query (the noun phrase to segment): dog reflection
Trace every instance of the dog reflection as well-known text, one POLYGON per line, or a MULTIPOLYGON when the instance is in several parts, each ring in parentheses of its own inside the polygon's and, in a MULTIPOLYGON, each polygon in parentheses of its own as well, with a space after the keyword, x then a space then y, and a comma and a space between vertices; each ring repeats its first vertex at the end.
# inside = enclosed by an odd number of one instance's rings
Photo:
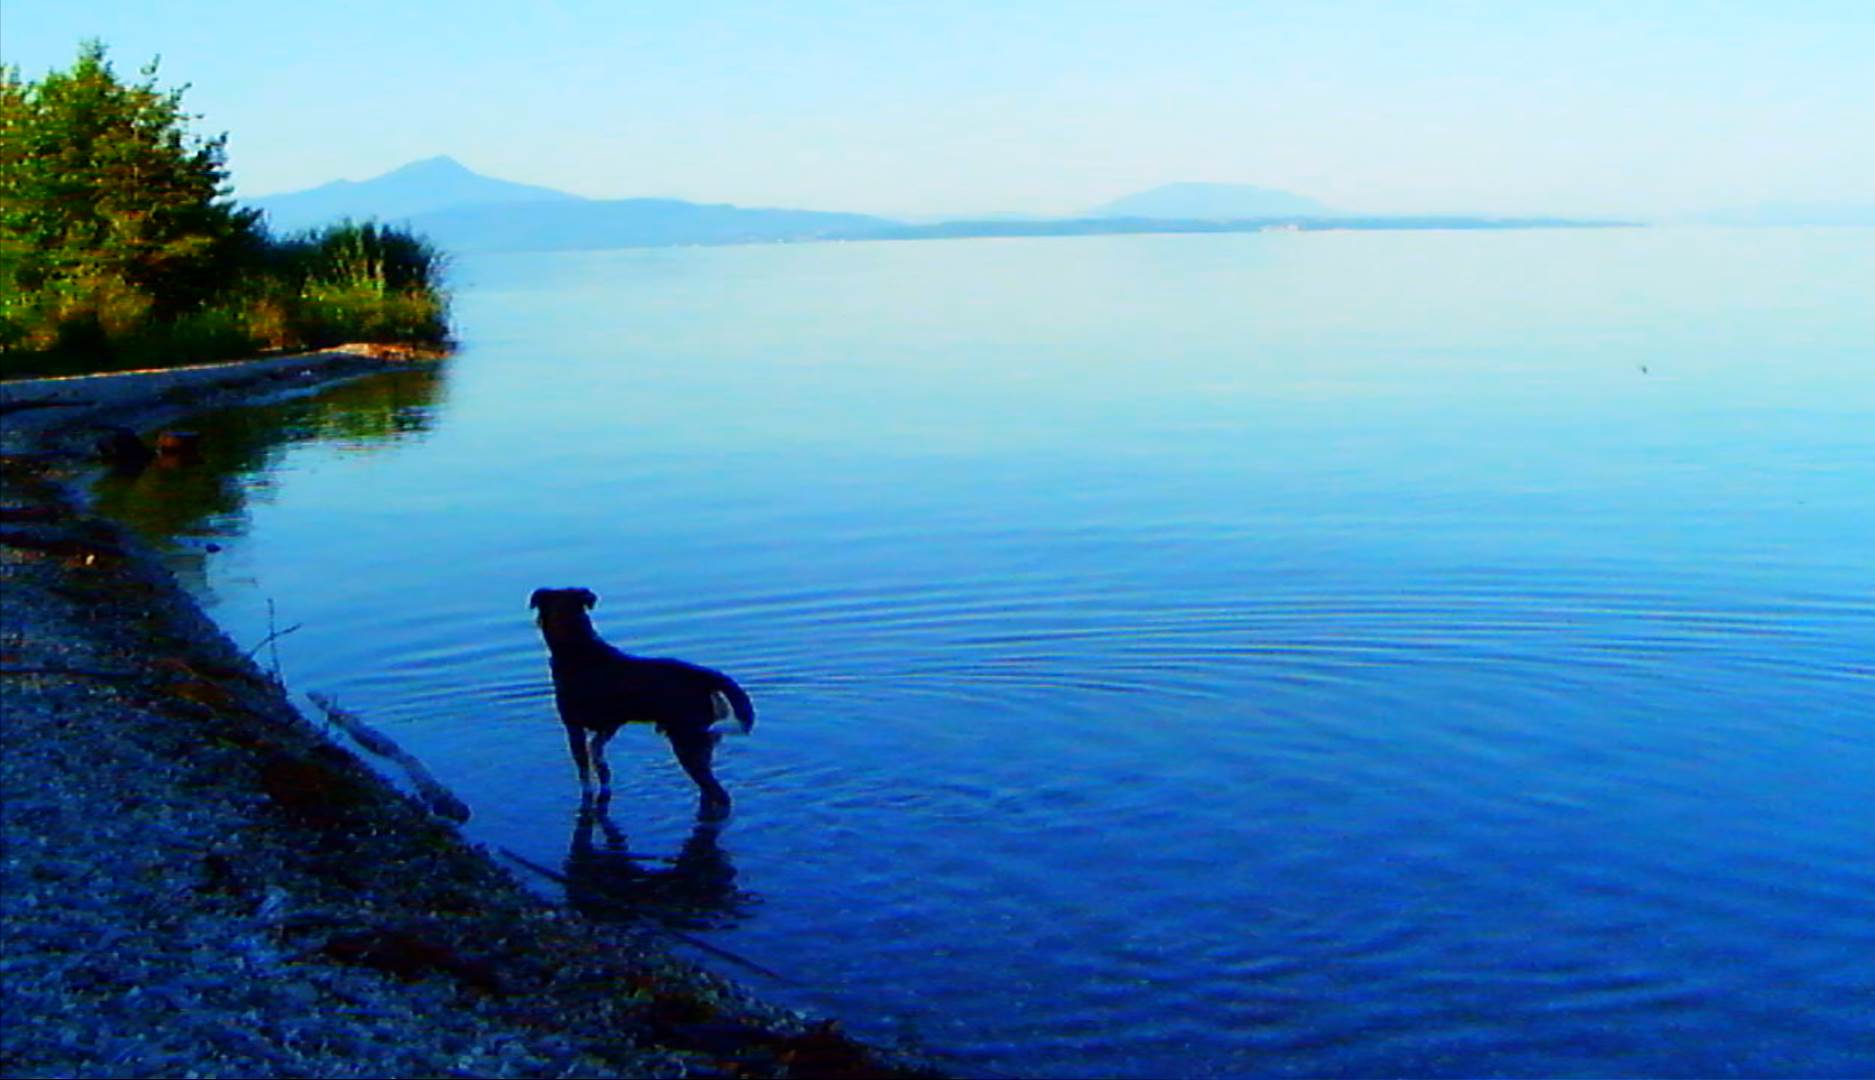
POLYGON ((676 928, 704 929, 733 927, 759 898, 736 886, 736 871, 719 844, 723 821, 701 819, 674 858, 631 851, 626 837, 609 815, 609 795, 581 801, 564 867, 568 904, 589 918, 614 922, 645 918, 676 928), (604 842, 595 843, 595 827, 604 842))

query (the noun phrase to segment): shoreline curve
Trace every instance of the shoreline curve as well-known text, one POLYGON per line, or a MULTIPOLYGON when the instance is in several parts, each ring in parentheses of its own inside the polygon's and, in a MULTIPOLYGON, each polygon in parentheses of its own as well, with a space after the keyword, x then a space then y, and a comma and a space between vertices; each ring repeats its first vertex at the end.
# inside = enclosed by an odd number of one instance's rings
POLYGON ((747 988, 676 956, 651 930, 590 921, 534 895, 492 857, 327 737, 219 630, 130 529, 88 512, 78 482, 95 468, 93 438, 108 426, 144 431, 210 408, 272 401, 439 357, 364 347, 157 371, 0 382, 0 754, 0 1076, 940 1076, 930 1059, 858 1043, 833 1024, 765 1003, 747 988))

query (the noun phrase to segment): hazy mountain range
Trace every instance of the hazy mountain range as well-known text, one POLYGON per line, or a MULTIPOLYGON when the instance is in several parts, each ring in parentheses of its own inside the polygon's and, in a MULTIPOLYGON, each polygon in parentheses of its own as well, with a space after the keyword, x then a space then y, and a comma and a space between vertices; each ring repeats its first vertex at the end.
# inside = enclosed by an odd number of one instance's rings
POLYGON ((347 218, 407 225, 451 252, 573 249, 821 240, 866 240, 1135 233, 1252 231, 1271 228, 1495 228, 1619 224, 1566 219, 1356 215, 1333 210, 1306 196, 1247 185, 1186 183, 1169 185, 1116 200, 1070 218, 994 216, 979 220, 914 223, 861 214, 694 203, 675 199, 589 199, 544 187, 515 183, 477 174, 448 157, 434 157, 364 181, 336 181, 302 191, 246 200, 265 212, 274 231, 288 233, 347 218))
MULTIPOLYGON (((306 190, 248 200, 266 212, 275 230, 290 232, 345 218, 403 221, 440 215, 447 230, 458 232, 474 217, 513 217, 499 232, 513 240, 533 226, 554 231, 580 219, 625 230, 649 229, 669 240, 693 229, 736 236, 735 221, 752 228, 760 215, 785 215, 773 220, 776 228, 845 230, 902 227, 913 223, 865 215, 789 210, 756 210, 667 199, 593 200, 545 187, 505 181, 475 173, 448 156, 419 160, 367 181, 338 180, 306 190)), ((1041 215, 985 215, 983 221, 1053 221, 1124 218, 1208 221, 1337 216, 1335 212, 1314 199, 1282 191, 1245 185, 1181 182, 1134 194, 1066 218, 1041 215)))
POLYGON ((288 232, 313 227, 344 218, 401 221, 422 214, 465 207, 489 207, 541 203, 583 203, 589 200, 549 188, 506 181, 479 175, 449 157, 441 156, 418 161, 365 181, 338 180, 301 191, 247 200, 248 204, 264 210, 276 231, 288 232))
POLYGON ((276 232, 292 232, 347 218, 407 224, 449 251, 548 250, 826 239, 867 234, 897 227, 897 222, 866 215, 780 209, 755 209, 663 199, 593 200, 548 188, 511 182, 477 174, 447 156, 418 161, 364 182, 338 181, 303 191, 252 199, 247 203, 264 211, 276 232))

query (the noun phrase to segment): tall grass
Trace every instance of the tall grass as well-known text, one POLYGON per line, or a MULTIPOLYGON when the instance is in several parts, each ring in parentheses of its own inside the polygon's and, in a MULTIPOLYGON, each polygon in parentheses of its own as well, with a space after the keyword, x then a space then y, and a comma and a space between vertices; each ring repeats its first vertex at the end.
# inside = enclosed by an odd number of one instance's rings
POLYGON ((0 378, 168 366, 351 343, 395 343, 437 348, 448 341, 448 294, 445 285, 446 257, 423 238, 401 229, 372 222, 344 222, 280 239, 262 236, 239 276, 208 301, 163 319, 134 287, 117 279, 75 280, 37 294, 9 296, 0 323, 0 378))
POLYGON ((357 341, 438 344, 447 338, 447 296, 443 283, 447 259, 427 241, 411 233, 375 223, 343 222, 275 243, 269 253, 273 279, 288 287, 286 293, 260 297, 253 302, 257 324, 263 323, 280 338, 275 347, 322 346, 357 341))

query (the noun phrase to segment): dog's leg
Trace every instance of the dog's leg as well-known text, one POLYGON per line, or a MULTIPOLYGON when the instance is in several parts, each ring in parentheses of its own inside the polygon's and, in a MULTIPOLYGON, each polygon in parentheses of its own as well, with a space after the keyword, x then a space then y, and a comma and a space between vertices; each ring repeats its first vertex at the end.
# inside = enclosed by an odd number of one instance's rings
POLYGON ((717 740, 713 733, 702 727, 670 733, 669 738, 677 760, 699 788, 702 799, 701 811, 705 816, 718 817, 727 813, 731 805, 730 796, 714 776, 712 767, 713 751, 717 740))
POLYGON ((604 754, 606 745, 616 732, 617 728, 610 731, 594 731, 591 741, 592 762, 598 778, 602 797, 609 797, 611 786, 611 772, 604 754))
POLYGON ((572 757, 576 766, 583 792, 590 788, 589 772, 590 772, 585 730, 572 724, 567 724, 565 728, 572 757))

